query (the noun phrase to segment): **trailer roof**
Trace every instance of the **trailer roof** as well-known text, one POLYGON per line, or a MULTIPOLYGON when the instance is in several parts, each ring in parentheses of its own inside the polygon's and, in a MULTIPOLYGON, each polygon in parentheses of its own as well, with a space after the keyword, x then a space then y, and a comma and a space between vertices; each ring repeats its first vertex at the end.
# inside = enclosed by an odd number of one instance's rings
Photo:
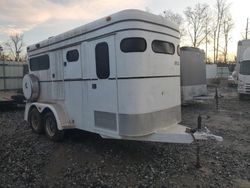
POLYGON ((117 23, 124 21, 140 21, 166 27, 179 33, 179 29, 177 25, 160 16, 155 15, 150 13, 139 10, 131 9, 127 9, 129 10, 124 10, 97 20, 87 24, 55 36, 53 36, 45 40, 32 45, 28 46, 27 51, 32 51, 41 47, 45 46, 65 40, 87 33, 89 33, 108 26, 117 23))
POLYGON ((238 41, 238 46, 240 46, 244 45, 249 46, 250 44, 250 39, 245 39, 238 41))
POLYGON ((180 48, 182 51, 190 51, 197 52, 204 53, 204 50, 194 47, 184 46, 180 48))

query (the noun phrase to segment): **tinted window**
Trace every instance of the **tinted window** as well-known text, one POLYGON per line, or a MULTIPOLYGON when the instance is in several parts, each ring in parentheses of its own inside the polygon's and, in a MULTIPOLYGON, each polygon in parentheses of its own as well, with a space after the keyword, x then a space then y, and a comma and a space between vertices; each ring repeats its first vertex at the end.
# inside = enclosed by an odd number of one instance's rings
POLYGON ((102 42, 102 43, 97 44, 95 48, 96 67, 97 78, 98 77, 100 79, 104 79, 108 78, 110 74, 109 57, 109 51, 108 44, 106 42, 102 42))
POLYGON ((75 50, 71 50, 67 52, 66 57, 68 62, 73 62, 78 60, 79 58, 79 53, 77 49, 73 49, 75 50))
POLYGON ((250 75, 250 61, 243 61, 241 62, 240 63, 240 69, 239 73, 243 75, 250 75))
POLYGON ((30 70, 32 71, 47 70, 49 69, 50 65, 49 56, 47 55, 44 55, 36 57, 30 59, 30 70))
POLYGON ((122 52, 143 52, 145 51, 147 46, 146 41, 144 38, 126 38, 121 41, 120 48, 122 52))
POLYGON ((175 48, 174 44, 169 42, 157 40, 154 40, 152 43, 152 50, 157 53, 172 54, 176 53, 175 52, 175 48))

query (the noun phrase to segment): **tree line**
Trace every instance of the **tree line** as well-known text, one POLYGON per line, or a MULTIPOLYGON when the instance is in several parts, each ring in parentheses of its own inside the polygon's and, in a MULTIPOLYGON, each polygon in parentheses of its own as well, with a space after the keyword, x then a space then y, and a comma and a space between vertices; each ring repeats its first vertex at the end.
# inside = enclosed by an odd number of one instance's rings
POLYGON ((227 63, 228 59, 228 45, 231 38, 231 34, 234 27, 234 22, 230 10, 231 4, 226 0, 216 0, 215 4, 211 6, 205 3, 198 3, 193 6, 195 7, 187 7, 184 11, 184 18, 179 14, 169 10, 164 11, 161 15, 165 18, 179 25, 180 29, 180 35, 182 43, 186 43, 193 47, 197 47, 198 48, 202 46, 205 48, 206 60, 209 61, 207 56, 208 52, 208 48, 213 50, 213 62, 220 62, 220 56, 224 57, 222 62, 227 63))
MULTIPOLYGON (((201 46, 205 48, 206 60, 207 61, 219 62, 222 55, 224 61, 222 62, 227 63, 228 59, 228 45, 231 38, 231 34, 234 27, 234 22, 230 10, 231 4, 226 0, 216 0, 216 3, 213 5, 209 5, 205 3, 197 3, 192 7, 188 7, 183 11, 184 17, 177 13, 175 13, 171 10, 167 10, 159 15, 171 21, 176 23, 180 28, 180 36, 181 42, 193 47, 201 48, 201 46), (213 53, 213 57, 208 59, 208 49, 212 49, 213 53)), ((27 57, 26 51, 24 51, 25 46, 23 40, 23 34, 14 34, 9 36, 9 40, 1 45, 0 46, 0 59, 4 58, 9 60, 20 61, 25 61, 27 57)), ((146 11, 151 12, 148 8, 146 11)))

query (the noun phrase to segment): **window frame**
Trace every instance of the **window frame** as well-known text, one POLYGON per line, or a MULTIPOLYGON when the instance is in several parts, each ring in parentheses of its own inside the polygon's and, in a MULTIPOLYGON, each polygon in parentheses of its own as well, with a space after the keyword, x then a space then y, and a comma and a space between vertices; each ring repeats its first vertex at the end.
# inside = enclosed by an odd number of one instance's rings
POLYGON ((126 37, 128 38, 123 38, 120 42, 120 50, 124 53, 141 53, 146 51, 147 49, 147 42, 145 38, 141 37, 126 37), (122 45, 125 40, 133 40, 134 39, 142 39, 142 41, 143 41, 145 45, 144 49, 139 51, 125 50, 124 49, 122 45))
POLYGON ((48 54, 44 54, 39 56, 33 57, 32 56, 29 60, 29 67, 31 71, 38 71, 49 70, 50 68, 50 59, 48 54), (43 62, 41 59, 44 57, 46 57, 48 61, 46 62, 47 64, 48 65, 41 68, 41 63, 42 62, 43 62), (35 59, 37 59, 35 63, 36 65, 36 63, 39 64, 35 66, 39 67, 34 69, 34 65, 31 65, 35 62, 31 63, 33 62, 31 61, 35 59), (42 61, 40 62, 38 61, 42 61))
POLYGON ((152 41, 151 46, 153 52, 156 53, 163 54, 174 55, 175 53, 175 47, 174 43, 167 41, 165 41, 156 39, 152 41), (157 51, 154 49, 154 45, 152 44, 155 42, 161 42, 166 43, 172 45, 173 49, 172 47, 173 50, 173 53, 170 53, 166 52, 168 53, 157 51))

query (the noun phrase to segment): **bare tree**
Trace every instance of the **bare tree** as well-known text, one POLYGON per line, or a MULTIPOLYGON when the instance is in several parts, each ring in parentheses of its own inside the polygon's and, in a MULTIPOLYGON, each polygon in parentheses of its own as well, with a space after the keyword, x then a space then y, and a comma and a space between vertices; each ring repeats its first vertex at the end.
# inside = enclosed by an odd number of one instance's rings
POLYGON ((231 38, 230 34, 233 28, 234 24, 231 14, 226 14, 223 23, 223 27, 224 43, 223 55, 224 57, 224 63, 227 63, 228 48, 228 44, 231 38))
POLYGON ((186 18, 186 22, 187 26, 186 27, 193 47, 199 47, 205 40, 207 36, 210 31, 208 31, 208 21, 209 21, 208 17, 209 13, 208 14, 209 9, 209 5, 205 4, 203 4, 197 3, 194 8, 189 7, 188 6, 184 12, 186 18))
POLYGON ((205 27, 205 37, 206 35, 205 40, 205 50, 206 58, 206 62, 210 61, 210 59, 208 57, 208 45, 210 44, 211 40, 213 37, 213 32, 212 34, 213 27, 212 22, 211 9, 209 8, 206 12, 205 27))
POLYGON ((163 17, 164 17, 168 20, 178 25, 180 30, 180 38, 185 35, 184 23, 184 19, 183 18, 180 14, 172 12, 171 10, 167 10, 163 12, 163 17))
POLYGON ((23 49, 24 49, 23 36, 22 34, 14 34, 9 36, 10 38, 9 42, 6 42, 5 45, 10 51, 10 52, 13 57, 15 61, 19 61, 20 59, 20 55, 23 49))
POLYGON ((249 29, 249 18, 247 18, 245 31, 243 32, 241 32, 241 40, 248 39, 248 36, 250 32, 249 29))
POLYGON ((220 47, 220 39, 222 31, 221 32, 221 27, 223 27, 223 23, 225 18, 225 14, 226 15, 228 11, 229 13, 230 4, 227 3, 227 0, 216 0, 216 6, 215 4, 216 12, 216 19, 213 20, 215 20, 214 37, 214 61, 216 62, 218 60, 220 47))
POLYGON ((182 38, 185 34, 184 24, 184 20, 182 16, 180 14, 176 13, 175 13, 171 10, 166 10, 162 12, 164 13, 160 15, 162 16, 168 20, 178 25, 180 30, 180 38, 182 38))
POLYGON ((165 10, 167 11, 163 11, 163 15, 161 15, 170 21, 176 23, 177 25, 181 25, 183 23, 183 19, 181 15, 177 13, 175 13, 170 10, 165 10))

